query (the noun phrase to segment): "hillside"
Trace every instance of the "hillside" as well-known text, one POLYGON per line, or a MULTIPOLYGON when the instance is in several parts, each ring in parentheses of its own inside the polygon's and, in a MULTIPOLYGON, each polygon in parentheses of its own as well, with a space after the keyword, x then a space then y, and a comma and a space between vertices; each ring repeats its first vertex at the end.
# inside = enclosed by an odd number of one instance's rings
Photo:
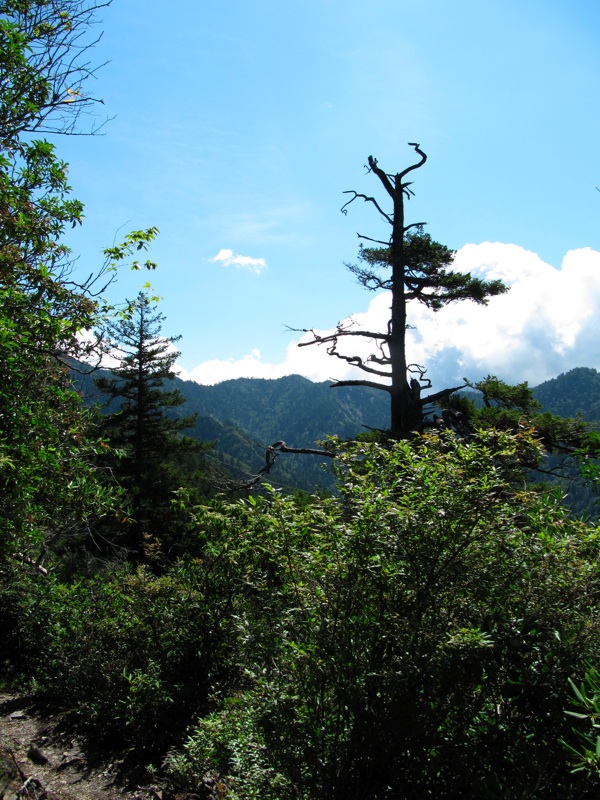
MULTIPOLYGON (((600 426, 600 374, 593 368, 579 367, 562 374, 539 385, 533 389, 533 394, 545 410, 563 417, 581 416, 587 424, 596 429, 600 426)), ((582 478, 578 469, 573 466, 565 471, 566 479, 560 486, 565 493, 564 502, 578 515, 587 516, 594 520, 598 519, 598 500, 596 488, 582 478)), ((557 457, 550 462, 557 462, 557 457)))
MULTIPOLYGON (((182 415, 198 413, 197 424, 188 433, 204 441, 215 441, 215 447, 210 457, 225 465, 232 475, 240 478, 256 472, 263 465, 266 446, 281 439, 291 446, 310 447, 332 433, 343 438, 354 436, 368 427, 386 428, 389 418, 389 401, 386 393, 362 387, 344 387, 331 389, 328 382, 316 383, 297 375, 272 380, 240 378, 209 386, 176 378, 174 383, 188 402, 178 411, 182 415)), ((595 369, 580 367, 541 384, 532 390, 544 409, 563 416, 575 416, 580 412, 589 423, 600 417, 600 375, 595 369)), ((280 459, 270 478, 276 485, 312 491, 316 488, 332 488, 334 481, 329 460, 289 454, 280 459)), ((87 398, 91 401, 100 399, 89 376, 78 380, 87 398)), ((571 489, 580 499, 577 504, 587 507, 592 500, 589 490, 578 484, 571 489)))
MULTIPOLYGON (((263 464, 266 445, 282 439, 290 446, 311 447, 332 433, 344 437, 353 437, 367 426, 384 428, 387 424, 389 399, 385 393, 349 387, 332 390, 328 383, 314 383, 298 375, 273 380, 259 379, 235 379, 208 387, 189 381, 176 380, 176 385, 188 402, 181 413, 198 413, 198 421, 191 433, 201 439, 216 442, 215 453, 234 475, 254 474, 263 464)), ((334 482, 329 459, 289 454, 282 458, 270 478, 274 484, 312 491, 316 488, 331 488, 334 482)))
MULTIPOLYGON (((196 412, 198 416, 196 425, 186 433, 205 441, 211 441, 216 444, 209 458, 216 458, 235 477, 245 477, 258 471, 263 464, 266 446, 282 439, 290 446, 311 447, 332 433, 341 437, 353 437, 368 426, 385 428, 388 424, 389 400, 386 393, 364 388, 344 387, 332 390, 329 383, 315 383, 297 375, 273 380, 259 379, 236 379, 209 386, 176 378, 173 383, 188 402, 176 411, 183 417, 196 412)), ((273 483, 284 488, 296 488, 313 491, 317 488, 331 488, 334 484, 330 459, 287 454, 278 463, 270 478, 273 483)), ((76 383, 90 404, 103 401, 90 375, 76 375, 76 383)), ((104 375, 103 370, 94 375, 104 375)))
POLYGON ((533 389, 534 396, 541 404, 544 409, 564 417, 573 417, 580 414, 586 422, 591 423, 600 420, 600 375, 594 368, 578 367, 543 383, 533 389))

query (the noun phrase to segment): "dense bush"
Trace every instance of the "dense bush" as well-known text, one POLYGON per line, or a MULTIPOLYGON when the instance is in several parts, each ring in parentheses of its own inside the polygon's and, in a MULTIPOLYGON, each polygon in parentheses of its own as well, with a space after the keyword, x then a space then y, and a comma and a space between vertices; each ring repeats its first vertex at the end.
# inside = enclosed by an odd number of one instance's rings
POLYGON ((67 584, 23 572, 20 583, 7 579, 0 599, 7 610, 7 641, 13 676, 20 673, 33 681, 40 695, 76 710, 77 719, 98 737, 115 739, 153 755, 162 753, 198 715, 208 711, 210 697, 230 689, 239 680, 232 656, 230 605, 226 583, 213 580, 218 572, 207 565, 182 564, 160 578, 141 568, 133 572, 123 568, 67 584))
POLYGON ((597 620, 599 532, 572 520, 554 502, 519 485, 518 464, 535 454, 536 445, 527 433, 516 437, 489 432, 467 442, 445 433, 387 447, 370 444, 350 446, 341 460, 342 496, 301 506, 279 494, 197 512, 197 522, 215 554, 234 563, 245 590, 238 596, 237 627, 246 680, 239 694, 200 723, 182 750, 168 759, 174 774, 186 777, 215 769, 227 778, 231 798, 315 798, 585 797, 559 740, 568 729, 569 677, 582 674, 584 660, 597 652, 600 636, 597 620))
POLYGON ((0 577, 4 655, 13 676, 24 675, 47 697, 71 706, 91 731, 136 748, 153 760, 171 748, 166 763, 173 779, 189 785, 211 774, 229 800, 436 798, 597 797, 597 771, 586 750, 594 740, 592 722, 582 718, 580 736, 572 733, 572 686, 580 684, 598 652, 599 531, 568 517, 557 502, 524 486, 519 465, 536 455, 537 444, 526 431, 516 436, 488 431, 468 440, 446 433, 385 446, 371 443, 340 446, 340 496, 305 499, 274 492, 236 502, 218 501, 193 511, 188 534, 198 555, 157 575, 146 568, 117 567, 69 581, 14 563, 0 577), (586 758, 593 768, 570 772, 586 758))

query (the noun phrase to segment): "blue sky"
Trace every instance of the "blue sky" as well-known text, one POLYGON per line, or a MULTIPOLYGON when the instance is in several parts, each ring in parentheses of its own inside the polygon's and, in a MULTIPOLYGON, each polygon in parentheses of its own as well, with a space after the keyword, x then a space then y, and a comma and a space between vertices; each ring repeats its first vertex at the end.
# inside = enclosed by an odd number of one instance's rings
MULTIPOLYGON (((595 332, 600 295, 600 13, 598 0, 370 0, 303 0, 302 4, 275 0, 179 0, 169 6, 148 0, 116 0, 102 15, 104 34, 95 57, 111 62, 100 71, 94 88, 110 121, 101 136, 61 139, 58 152, 69 162, 72 190, 86 205, 86 222, 68 238, 85 274, 101 262, 101 249, 130 229, 155 225, 162 231, 150 254, 160 267, 150 280, 162 299, 166 335, 181 335, 181 374, 207 383, 244 374, 271 377, 298 371, 316 380, 343 376, 340 365, 312 348, 295 348, 298 337, 284 327, 329 329, 351 314, 383 325, 387 301, 362 290, 343 266, 357 254, 357 231, 377 238, 387 232, 368 207, 354 204, 346 217, 339 212, 347 189, 378 193, 377 180, 363 169, 369 154, 394 173, 414 161, 408 141, 418 141, 430 159, 415 175, 408 221, 427 221, 431 236, 458 251, 457 263, 485 276, 500 275, 515 287, 486 310, 460 306, 431 318, 416 310, 411 345, 428 367, 437 387, 466 373, 473 381, 492 371, 506 379, 538 382, 578 365, 600 367, 600 349, 595 332)), ((112 291, 115 300, 135 296, 148 275, 124 274, 112 291)))

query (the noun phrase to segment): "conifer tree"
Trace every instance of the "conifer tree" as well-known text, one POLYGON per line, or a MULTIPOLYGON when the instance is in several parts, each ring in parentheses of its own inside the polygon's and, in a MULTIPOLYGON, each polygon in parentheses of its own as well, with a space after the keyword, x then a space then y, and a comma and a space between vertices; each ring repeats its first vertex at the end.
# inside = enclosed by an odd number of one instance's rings
POLYGON ((410 363, 406 348, 407 312, 410 303, 416 300, 436 312, 451 302, 467 299, 484 305, 490 297, 507 291, 500 280, 483 281, 467 273, 455 272, 452 267, 455 252, 435 241, 424 230, 424 223, 405 223, 405 201, 413 194, 407 176, 424 165, 427 157, 418 144, 410 143, 421 159, 398 173, 386 173, 373 156, 368 157, 368 171, 376 176, 392 202, 389 211, 375 197, 350 190, 350 200, 341 208, 345 212, 350 204, 359 199, 373 206, 391 229, 390 238, 381 240, 358 234, 360 238, 380 246, 361 248, 360 258, 366 266, 350 266, 351 270, 365 288, 375 291, 391 291, 390 315, 385 331, 358 330, 340 323, 333 335, 321 336, 311 330, 313 338, 299 346, 326 344, 329 354, 343 360, 375 378, 336 381, 333 386, 366 386, 388 392, 391 400, 390 434, 397 439, 424 426, 426 406, 439 401, 461 387, 448 388, 423 397, 421 391, 430 387, 424 367, 410 363), (355 354, 346 354, 337 348, 349 337, 360 337, 373 343, 375 352, 365 358, 355 354))
POLYGON ((163 337, 161 333, 164 317, 144 292, 140 292, 135 301, 128 301, 128 310, 118 321, 109 325, 111 352, 121 360, 110 378, 100 377, 95 383, 114 403, 114 409, 105 417, 102 427, 114 447, 122 451, 122 456, 115 465, 115 474, 130 496, 133 520, 129 545, 142 556, 145 537, 151 536, 161 538, 168 533, 170 500, 180 484, 186 461, 192 453, 207 449, 205 445, 180 433, 194 425, 196 415, 181 417, 168 415, 168 411, 179 408, 185 401, 180 391, 165 389, 165 383, 174 379, 173 366, 179 354, 173 346, 181 337, 163 337))

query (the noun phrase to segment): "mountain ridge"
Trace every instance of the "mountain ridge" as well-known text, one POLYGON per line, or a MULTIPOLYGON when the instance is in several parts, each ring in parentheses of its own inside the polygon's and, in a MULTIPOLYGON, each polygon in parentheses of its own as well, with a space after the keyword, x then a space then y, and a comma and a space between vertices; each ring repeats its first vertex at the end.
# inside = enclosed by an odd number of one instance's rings
MULTIPOLYGON (((172 387, 179 389, 187 402, 176 411, 183 416, 198 413, 197 423, 186 433, 202 440, 216 442, 213 454, 235 477, 256 473, 264 463, 266 447, 276 441, 283 441, 293 447, 311 447, 331 435, 350 438, 369 428, 386 428, 389 424, 389 398, 386 392, 366 387, 331 387, 330 382, 314 382, 300 375, 291 375, 278 378, 244 378, 230 379, 211 386, 175 377, 172 387)), ((593 422, 600 417, 600 375, 594 368, 578 367, 532 388, 533 394, 545 410, 565 417, 587 412, 586 421, 593 422), (598 410, 597 417, 590 416, 596 406, 598 410)), ((334 482, 330 460, 289 454, 280 459, 270 479, 277 485, 286 488, 300 488, 308 491, 333 488, 334 482)), ((88 375, 82 383, 87 398, 99 395, 88 375)))

